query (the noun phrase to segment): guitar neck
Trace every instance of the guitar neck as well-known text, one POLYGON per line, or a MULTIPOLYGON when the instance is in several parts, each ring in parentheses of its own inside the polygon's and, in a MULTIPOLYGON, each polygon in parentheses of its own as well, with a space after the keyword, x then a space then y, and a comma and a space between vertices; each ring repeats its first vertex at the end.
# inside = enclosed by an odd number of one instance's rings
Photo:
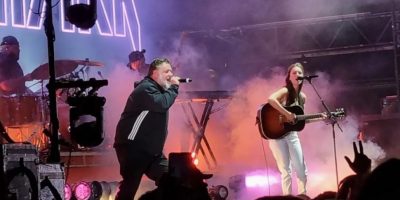
POLYGON ((296 115, 296 119, 299 121, 303 120, 314 119, 322 117, 322 113, 319 113, 317 114, 300 115, 296 115))

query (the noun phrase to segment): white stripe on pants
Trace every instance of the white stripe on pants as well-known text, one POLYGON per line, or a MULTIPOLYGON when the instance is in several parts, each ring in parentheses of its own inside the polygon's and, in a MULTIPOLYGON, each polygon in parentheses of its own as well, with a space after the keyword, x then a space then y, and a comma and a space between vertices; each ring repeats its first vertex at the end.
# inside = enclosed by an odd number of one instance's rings
POLYGON ((272 152, 274 156, 279 170, 281 174, 281 179, 283 195, 288 195, 292 194, 291 166, 292 163, 296 173, 297 177, 298 191, 299 194, 306 194, 307 170, 299 138, 297 132, 291 132, 281 139, 269 140, 269 145, 272 152))

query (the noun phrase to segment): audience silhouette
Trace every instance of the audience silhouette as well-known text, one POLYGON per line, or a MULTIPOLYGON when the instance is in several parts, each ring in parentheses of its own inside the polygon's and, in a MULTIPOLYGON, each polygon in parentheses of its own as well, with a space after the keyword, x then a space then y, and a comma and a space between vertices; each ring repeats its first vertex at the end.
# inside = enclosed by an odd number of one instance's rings
POLYGON ((366 178, 359 192, 358 200, 383 199, 387 200, 392 199, 400 199, 400 182, 397 181, 400 180, 400 159, 395 158, 391 158, 377 166, 366 178))
MULTIPOLYGON (((348 156, 344 157, 349 166, 355 174, 346 177, 340 181, 339 187, 337 192, 329 191, 324 192, 312 199, 314 200, 385 200, 400 199, 400 182, 396 181, 400 179, 400 159, 396 158, 391 158, 383 162, 371 171, 371 159, 366 155, 364 153, 362 141, 358 141, 359 151, 357 147, 357 142, 353 142, 354 155, 354 159, 352 162, 348 156)), ((306 196, 266 196, 255 199, 258 200, 302 200, 311 199, 306 196)))
POLYGON ((356 174, 345 177, 340 183, 336 199, 357 199, 360 187, 370 172, 371 168, 371 160, 364 154, 363 150, 363 146, 361 141, 359 141, 359 152, 357 149, 356 142, 353 142, 354 158, 354 162, 350 161, 349 157, 345 156, 345 160, 346 160, 349 166, 356 174))

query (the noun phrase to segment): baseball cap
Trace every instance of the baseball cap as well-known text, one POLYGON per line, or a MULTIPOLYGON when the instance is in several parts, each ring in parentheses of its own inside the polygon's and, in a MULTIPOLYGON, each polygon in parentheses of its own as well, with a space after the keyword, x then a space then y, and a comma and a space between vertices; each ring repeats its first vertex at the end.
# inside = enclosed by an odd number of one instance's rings
POLYGON ((133 51, 129 54, 128 58, 129 56, 129 61, 128 65, 129 67, 129 63, 139 60, 144 59, 144 53, 147 51, 144 49, 141 51, 133 51))
POLYGON ((13 36, 7 36, 3 37, 1 44, 2 45, 19 45, 19 43, 17 39, 13 36))

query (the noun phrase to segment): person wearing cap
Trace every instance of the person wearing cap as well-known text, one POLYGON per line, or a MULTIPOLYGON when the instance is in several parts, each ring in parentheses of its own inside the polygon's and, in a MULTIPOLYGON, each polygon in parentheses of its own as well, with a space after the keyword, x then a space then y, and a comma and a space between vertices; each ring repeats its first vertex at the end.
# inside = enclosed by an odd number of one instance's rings
POLYGON ((177 153, 170 153, 169 156, 168 168, 168 173, 164 176, 162 178, 157 188, 142 195, 138 200, 152 200, 156 199, 179 200, 204 200, 221 199, 219 198, 212 198, 209 193, 207 188, 208 184, 204 180, 211 178, 214 175, 210 174, 204 174, 198 169, 194 163, 190 152, 181 152, 177 153))
POLYGON ((147 72, 150 65, 145 63, 145 58, 144 53, 147 51, 143 49, 142 51, 133 51, 129 54, 128 59, 129 57, 129 61, 127 65, 128 68, 134 71, 136 71, 141 75, 146 75, 147 72))
POLYGON ((18 40, 13 36, 5 36, 2 40, 0 47, 0 94, 4 95, 17 94, 21 94, 26 91, 25 82, 30 77, 28 76, 24 77, 22 69, 18 62, 20 53, 20 49, 18 40))

